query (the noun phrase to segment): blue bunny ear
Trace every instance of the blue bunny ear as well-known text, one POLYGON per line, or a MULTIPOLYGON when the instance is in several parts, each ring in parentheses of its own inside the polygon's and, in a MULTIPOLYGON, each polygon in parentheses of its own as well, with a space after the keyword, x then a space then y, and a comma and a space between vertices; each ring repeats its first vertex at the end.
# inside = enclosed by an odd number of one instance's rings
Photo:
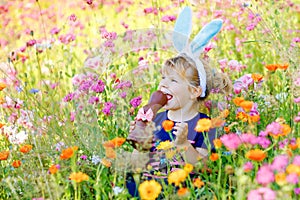
POLYGON ((191 51, 194 55, 199 56, 199 55, 203 50, 204 48, 213 37, 221 30, 223 22, 221 19, 216 19, 214 20, 213 20, 209 23, 205 25, 195 37, 191 43, 190 45, 191 51))
POLYGON ((192 27, 192 11, 190 7, 185 7, 181 12, 178 17, 176 21, 173 33, 172 41, 173 39, 173 44, 177 51, 181 52, 182 51, 185 49, 188 43, 189 37, 191 33, 192 27))

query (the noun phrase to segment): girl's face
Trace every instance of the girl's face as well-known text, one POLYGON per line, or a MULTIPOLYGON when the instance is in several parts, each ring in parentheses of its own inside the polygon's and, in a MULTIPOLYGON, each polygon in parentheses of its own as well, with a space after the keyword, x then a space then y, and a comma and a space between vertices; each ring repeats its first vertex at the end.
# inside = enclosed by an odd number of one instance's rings
POLYGON ((168 72, 168 74, 162 74, 162 79, 159 84, 158 89, 162 91, 163 93, 167 94, 168 100, 167 104, 164 107, 165 109, 170 110, 175 110, 182 109, 186 106, 189 106, 193 104, 196 100, 196 98, 193 98, 193 95, 191 91, 190 85, 186 79, 185 79, 176 72, 172 70, 172 71, 168 72))

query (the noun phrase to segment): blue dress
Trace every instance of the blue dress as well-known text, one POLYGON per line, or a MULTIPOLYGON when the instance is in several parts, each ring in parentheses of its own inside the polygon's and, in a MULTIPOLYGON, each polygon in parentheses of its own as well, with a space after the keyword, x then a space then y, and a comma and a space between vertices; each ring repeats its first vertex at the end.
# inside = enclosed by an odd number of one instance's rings
MULTIPOLYGON (((205 138, 204 134, 207 134, 211 147, 211 150, 213 150, 213 140, 217 137, 216 134, 216 129, 211 129, 208 133, 204 133, 198 132, 194 130, 196 126, 199 119, 208 118, 209 118, 206 114, 202 113, 199 112, 195 117, 188 121, 184 121, 189 124, 188 125, 188 135, 187 137, 189 141, 194 148, 198 147, 199 148, 203 148, 207 149, 207 145, 205 144, 204 139, 205 138)), ((154 136, 153 147, 149 151, 154 153, 157 151, 156 147, 159 142, 166 141, 168 140, 171 141, 176 139, 176 137, 173 133, 173 129, 170 134, 163 129, 162 124, 163 121, 168 120, 168 111, 164 111, 157 114, 154 120, 153 120, 157 129, 157 130, 154 131, 154 136)), ((134 197, 138 197, 138 193, 136 185, 131 174, 128 174, 128 176, 126 182, 126 187, 127 187, 130 194, 134 197)), ((162 169, 165 167, 163 167, 164 163, 160 163, 159 164, 159 168, 162 169)), ((149 162, 150 164, 155 162, 150 155, 150 160, 149 162)), ((153 177, 149 176, 148 175, 149 179, 154 179, 153 177)), ((176 124, 176 122, 173 123, 176 124)), ((145 173, 144 176, 146 175, 145 173)))

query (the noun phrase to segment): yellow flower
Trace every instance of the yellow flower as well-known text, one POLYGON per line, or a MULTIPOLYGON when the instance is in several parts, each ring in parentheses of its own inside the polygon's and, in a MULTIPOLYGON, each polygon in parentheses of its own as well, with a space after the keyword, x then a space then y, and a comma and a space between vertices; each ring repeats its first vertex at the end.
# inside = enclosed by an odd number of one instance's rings
POLYGON ((184 167, 184 171, 186 171, 188 173, 192 172, 193 168, 193 165, 188 163, 186 163, 184 167))
POLYGON ((178 169, 178 170, 171 172, 169 176, 168 177, 168 183, 170 184, 174 183, 176 185, 174 186, 179 186, 180 183, 184 181, 185 181, 186 178, 188 174, 185 170, 181 169, 178 169))
POLYGON ((298 166, 294 164, 289 164, 286 169, 286 172, 289 174, 295 173, 296 174, 299 176, 300 176, 300 166, 298 166))
POLYGON ((158 197, 161 192, 162 187, 161 186, 159 183, 154 180, 147 181, 147 180, 140 184, 140 185, 138 189, 141 199, 146 200, 154 200, 158 197))
POLYGON ((69 179, 74 181, 78 183, 82 182, 83 181, 87 181, 89 178, 90 177, 86 174, 81 172, 75 173, 77 172, 73 172, 69 177, 69 179))
POLYGON ((201 132, 208 131, 211 127, 212 123, 210 119, 206 118, 202 119, 199 119, 195 128, 195 129, 197 132, 201 132))
POLYGON ((286 177, 285 173, 279 173, 275 175, 275 180, 278 185, 284 185, 286 182, 286 177))
POLYGON ((159 143, 159 144, 156 148, 159 150, 167 150, 173 147, 174 146, 173 143, 168 140, 167 141, 163 141, 159 143))
POLYGON ((6 84, 2 82, 0 82, 0 91, 1 91, 6 88, 6 84))
POLYGON ((166 158, 168 159, 172 159, 176 153, 176 151, 171 149, 166 151, 165 152, 166 158))
POLYGON ((216 149, 218 149, 222 147, 222 141, 218 138, 217 138, 213 140, 213 143, 216 149))

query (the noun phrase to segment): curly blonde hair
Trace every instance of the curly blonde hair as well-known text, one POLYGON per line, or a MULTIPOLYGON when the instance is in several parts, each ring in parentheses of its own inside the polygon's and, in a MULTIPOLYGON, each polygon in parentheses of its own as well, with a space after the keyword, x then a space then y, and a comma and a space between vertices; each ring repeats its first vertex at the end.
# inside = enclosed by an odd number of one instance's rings
MULTIPOLYGON (((181 54, 167 60, 166 60, 162 69, 162 73, 167 73, 171 70, 175 70, 178 74, 188 81, 191 85, 196 87, 200 86, 200 81, 197 68, 194 61, 190 57, 185 54, 181 54)), ((217 92, 222 93, 226 95, 232 91, 232 83, 227 74, 219 72, 217 69, 211 68, 208 59, 200 59, 203 64, 204 68, 206 72, 206 92, 204 97, 198 97, 199 101, 206 99, 211 91, 214 90, 217 92)))

